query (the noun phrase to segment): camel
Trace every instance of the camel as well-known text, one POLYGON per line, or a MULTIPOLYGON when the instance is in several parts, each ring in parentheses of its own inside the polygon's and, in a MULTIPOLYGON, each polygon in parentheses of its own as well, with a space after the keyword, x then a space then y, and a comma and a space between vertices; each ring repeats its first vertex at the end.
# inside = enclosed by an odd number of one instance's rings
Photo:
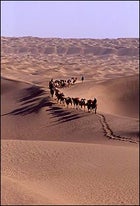
POLYGON ((65 97, 64 99, 64 94, 62 93, 58 90, 56 90, 55 94, 57 98, 58 103, 60 100, 60 105, 62 101, 64 105, 64 101, 65 97))
POLYGON ((68 98, 65 98, 65 101, 68 109, 68 105, 71 104, 72 106, 72 99, 70 97, 66 97, 68 98))
POLYGON ((77 96, 76 98, 72 98, 74 106, 74 108, 78 109, 79 103, 79 98, 77 96))
POLYGON ((94 100, 89 99, 91 100, 87 100, 87 103, 86 103, 88 110, 88 112, 95 110, 95 114, 96 114, 97 108, 97 101, 95 97, 94 100))
POLYGON ((79 100, 79 104, 81 107, 82 109, 84 106, 84 110, 85 112, 86 103, 86 99, 85 98, 81 98, 83 99, 79 100))

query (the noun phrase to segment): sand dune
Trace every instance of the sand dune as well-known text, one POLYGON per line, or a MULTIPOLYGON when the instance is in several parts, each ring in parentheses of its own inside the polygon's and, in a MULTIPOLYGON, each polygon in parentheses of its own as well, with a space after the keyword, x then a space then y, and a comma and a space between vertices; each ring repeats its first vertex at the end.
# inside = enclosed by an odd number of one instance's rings
POLYGON ((86 81, 82 83, 81 82, 74 87, 72 87, 66 90, 64 89, 61 90, 68 96, 71 96, 84 98, 88 99, 96 97, 98 100, 98 107, 99 111, 107 113, 111 113, 118 114, 126 116, 134 117, 138 118, 139 114, 139 79, 138 75, 133 75, 135 76, 123 77, 114 79, 102 82, 97 84, 93 81, 86 81))
MULTIPOLYGON (((47 104, 38 111, 34 110, 30 111, 30 107, 26 110, 22 109, 24 105, 17 101, 23 95, 27 102, 29 95, 25 95, 25 89, 31 88, 31 85, 3 79, 2 96, 2 110, 5 114, 14 111, 2 117, 2 138, 8 140, 2 140, 2 204, 51 204, 111 204, 137 204, 138 184, 137 179, 138 165, 138 161, 137 157, 138 149, 136 145, 128 145, 131 143, 114 142, 103 136, 103 129, 97 116, 81 111, 76 111, 71 108, 67 109, 62 106, 55 104, 50 104, 50 102, 54 103, 49 97, 47 92, 41 96, 36 97, 34 92, 33 99, 37 102, 39 97, 42 98, 47 96, 47 104), (9 102, 4 99, 11 97, 10 102, 14 109, 10 110, 12 107, 8 107, 3 102, 9 102), (8 91, 3 89, 6 85, 10 87, 8 91), (119 174, 119 183, 115 187, 118 176, 119 174), (131 182, 131 176, 134 176, 133 182, 131 182), (124 168, 124 162, 128 163, 124 168), (132 191, 137 196, 132 195, 132 191), (113 164, 114 161, 119 163, 113 164), (103 169, 104 173, 102 174, 103 169)), ((134 120, 130 127, 135 125, 134 120)), ((26 105, 32 105, 29 101, 26 105)), ((73 91, 74 87, 69 89, 73 91)), ((116 132, 118 128, 115 126, 116 132)), ((79 86, 78 83, 75 87, 79 86)), ((77 92, 79 89, 75 89, 77 92)), ((113 117, 111 116, 111 122, 113 117)))
POLYGON ((2 170, 4 177, 2 175, 2 181, 4 189, 2 193, 2 201, 6 204, 46 204, 93 204, 105 205, 120 204, 138 204, 138 150, 132 147, 116 146, 109 147, 109 145, 72 143, 59 142, 23 141, 13 141, 5 140, 2 148, 3 154, 2 161, 3 165, 2 170), (127 164, 123 165, 125 161, 127 164))
POLYGON ((2 138, 1 145, 1 181, 1 204, 6 205, 117 205, 139 205, 139 159, 138 155, 139 151, 139 95, 138 60, 137 56, 134 50, 137 49, 137 39, 96 40, 84 39, 80 40, 44 39, 28 37, 22 38, 8 38, 2 37, 2 67, 1 90, 1 134, 2 138), (78 81, 70 87, 60 89, 66 96, 86 98, 87 99, 96 97, 98 101, 98 105, 97 114, 87 112, 81 109, 76 110, 71 106, 67 107, 50 97, 48 86, 49 78, 60 79, 58 78, 66 79, 74 76, 78 77, 78 81), (84 49, 88 46, 97 47, 98 55, 94 55, 95 50, 85 58, 84 49), (86 73, 84 82, 82 84, 80 77, 86 73), (47 43, 47 48, 42 49, 43 43, 47 43), (44 51, 46 56, 39 53, 44 51), (117 54, 122 48, 122 53, 117 54), (31 52, 27 57, 27 51, 31 52), (55 52, 52 56, 50 52, 55 52))
POLYGON ((53 71, 53 78, 68 78, 76 75, 79 79, 83 73, 86 79, 98 81, 103 80, 110 79, 123 76, 133 75, 139 73, 138 69, 139 53, 138 46, 139 48, 139 40, 134 38, 123 39, 72 39, 50 38, 25 37, 19 38, 10 38, 2 37, 2 75, 5 76, 15 78, 15 75, 19 79, 24 81, 41 82, 44 80, 52 78, 52 69, 53 71))

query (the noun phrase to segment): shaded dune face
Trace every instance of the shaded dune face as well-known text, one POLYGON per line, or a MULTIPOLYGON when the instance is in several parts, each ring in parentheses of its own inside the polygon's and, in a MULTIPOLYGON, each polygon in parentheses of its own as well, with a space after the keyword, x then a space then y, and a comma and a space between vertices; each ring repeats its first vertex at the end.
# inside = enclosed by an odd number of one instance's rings
POLYGON ((33 85, 27 84, 12 80, 2 78, 2 84, 1 88, 2 98, 2 112, 6 114, 11 114, 15 115, 22 114, 20 115, 28 114, 33 112, 37 113, 40 109, 51 104, 49 100, 50 99, 49 94, 46 94, 45 90, 44 90, 40 87, 33 85), (14 109, 14 107, 20 107, 13 110, 9 111, 11 107, 12 104, 14 109), (46 95, 44 96, 43 96, 44 94, 46 95), (3 103, 6 102, 5 104, 3 103), (10 101, 10 105, 9 103, 10 101))
POLYGON ((15 108, 18 101, 18 99, 21 94, 22 89, 24 88, 24 89, 29 87, 29 84, 23 83, 15 80, 4 78, 2 76, 1 81, 1 114, 6 113, 10 111, 15 108))

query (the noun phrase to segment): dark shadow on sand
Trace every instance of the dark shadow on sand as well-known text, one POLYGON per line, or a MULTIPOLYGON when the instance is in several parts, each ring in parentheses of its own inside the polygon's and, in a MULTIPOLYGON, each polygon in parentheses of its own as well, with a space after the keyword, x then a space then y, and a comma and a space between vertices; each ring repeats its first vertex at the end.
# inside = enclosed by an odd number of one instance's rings
POLYGON ((23 90, 22 92, 24 97, 20 98, 19 101, 19 102, 26 101, 30 99, 32 99, 36 97, 40 96, 46 93, 46 91, 40 87, 35 85, 32 86, 23 90))
POLYGON ((46 98, 41 98, 41 100, 35 104, 30 104, 32 105, 27 106, 14 110, 11 112, 10 113, 10 114, 17 115, 22 114, 20 115, 25 115, 33 113, 38 113, 43 107, 52 106, 53 103, 48 101, 48 100, 47 96, 46 98))
POLYGON ((25 89, 21 91, 21 93, 20 97, 18 101, 20 103, 20 107, 8 113, 2 115, 2 116, 7 115, 23 115, 21 116, 27 115, 33 113, 37 113, 44 107, 49 107, 45 110, 48 111, 51 115, 50 119, 54 118, 54 122, 58 123, 57 124, 65 122, 70 121, 77 119, 81 117, 79 113, 73 114, 73 112, 71 112, 58 106, 54 103, 49 95, 49 92, 47 92, 40 87, 38 86, 32 86, 30 87, 25 89))
POLYGON ((8 113, 2 115, 2 116, 10 114, 11 115, 25 115, 33 113, 37 113, 44 107, 51 107, 54 103, 50 101, 50 96, 46 94, 48 93, 40 87, 38 86, 32 86, 28 88, 21 91, 21 96, 23 96, 19 98, 18 102, 20 102, 20 106, 25 105, 25 106, 18 108, 8 113), (41 96, 44 95, 46 96, 41 96), (30 104, 31 103, 33 104, 30 104))
POLYGON ((52 116, 51 118, 56 118, 57 116, 58 120, 57 118, 57 122, 62 123, 67 121, 71 121, 73 120, 81 117, 79 113, 73 114, 74 113, 66 110, 63 110, 65 109, 58 107, 54 106, 50 108, 45 111, 49 111, 52 116))

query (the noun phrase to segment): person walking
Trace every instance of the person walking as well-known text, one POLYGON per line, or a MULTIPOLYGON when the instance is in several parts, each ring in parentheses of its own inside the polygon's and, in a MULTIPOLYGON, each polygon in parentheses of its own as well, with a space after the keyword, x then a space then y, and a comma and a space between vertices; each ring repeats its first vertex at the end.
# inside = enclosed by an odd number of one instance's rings
POLYGON ((82 83, 84 80, 84 76, 82 76, 81 79, 82 83))

